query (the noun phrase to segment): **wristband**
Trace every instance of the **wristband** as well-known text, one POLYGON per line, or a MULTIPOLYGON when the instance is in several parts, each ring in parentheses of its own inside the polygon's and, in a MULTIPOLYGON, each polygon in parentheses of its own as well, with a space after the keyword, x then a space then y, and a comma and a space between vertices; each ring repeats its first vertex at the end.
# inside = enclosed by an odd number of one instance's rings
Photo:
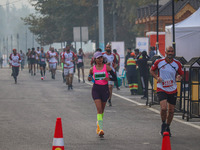
POLYGON ((89 73, 88 77, 92 77, 91 73, 90 75, 89 73))

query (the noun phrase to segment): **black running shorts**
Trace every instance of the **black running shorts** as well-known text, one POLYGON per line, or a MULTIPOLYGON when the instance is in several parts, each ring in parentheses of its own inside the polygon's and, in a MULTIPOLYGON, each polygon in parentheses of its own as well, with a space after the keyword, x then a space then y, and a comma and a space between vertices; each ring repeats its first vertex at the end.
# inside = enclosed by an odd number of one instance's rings
POLYGON ((93 100, 101 99, 102 102, 107 102, 107 101, 109 97, 109 91, 108 84, 104 85, 101 85, 93 84, 92 90, 92 94, 93 100))
POLYGON ((157 96, 159 101, 161 101, 167 99, 167 102, 173 105, 176 105, 177 93, 172 94, 168 94, 164 92, 157 92, 157 96))

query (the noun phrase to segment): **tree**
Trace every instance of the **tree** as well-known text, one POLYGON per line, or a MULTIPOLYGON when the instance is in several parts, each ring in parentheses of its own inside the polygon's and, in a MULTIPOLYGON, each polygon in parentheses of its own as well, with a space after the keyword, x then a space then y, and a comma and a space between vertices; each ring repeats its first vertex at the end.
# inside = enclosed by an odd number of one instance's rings
MULTIPOLYGON (((66 41, 70 44, 73 40, 73 27, 80 26, 89 26, 89 33, 90 39, 96 39, 97 41, 98 21, 97 22, 98 15, 97 0, 38 0, 32 4, 37 12, 37 14, 31 14, 29 17, 23 18, 26 24, 30 26, 30 30, 35 34, 38 35, 38 40, 41 44, 45 45, 50 44, 54 42, 62 42, 66 41)), ((154 0, 114 0, 116 1, 110 0, 104 0, 104 10, 105 18, 104 16, 105 28, 105 43, 109 42, 113 40, 113 12, 116 12, 117 20, 117 41, 125 41, 126 44, 132 46, 136 35, 138 35, 137 29, 135 25, 136 11, 139 6, 156 1, 154 0)))

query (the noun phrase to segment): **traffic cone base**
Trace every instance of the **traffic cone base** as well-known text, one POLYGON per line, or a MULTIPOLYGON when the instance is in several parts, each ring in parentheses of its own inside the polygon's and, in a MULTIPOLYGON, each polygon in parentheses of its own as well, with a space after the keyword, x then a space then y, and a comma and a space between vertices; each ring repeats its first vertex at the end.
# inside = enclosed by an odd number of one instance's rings
POLYGON ((62 129, 62 125, 61 118, 57 118, 55 129, 54 137, 53 142, 52 150, 64 150, 64 142, 62 129))

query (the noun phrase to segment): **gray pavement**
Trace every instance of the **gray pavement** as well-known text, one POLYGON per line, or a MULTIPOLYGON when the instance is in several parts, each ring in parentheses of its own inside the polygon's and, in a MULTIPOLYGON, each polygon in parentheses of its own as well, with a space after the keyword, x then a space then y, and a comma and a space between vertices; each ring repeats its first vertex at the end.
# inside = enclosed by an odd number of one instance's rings
MULTIPOLYGON (((96 109, 91 96, 91 85, 87 83, 78 83, 76 76, 74 79, 74 91, 68 91, 66 85, 62 81, 60 72, 58 71, 56 75, 56 79, 52 80, 48 71, 46 80, 42 81, 41 82, 39 73, 35 76, 30 76, 27 70, 20 71, 18 80, 18 84, 14 84, 14 81, 10 75, 12 70, 6 69, 0 69, 0 150, 46 150, 52 148, 52 144, 56 120, 57 116, 62 118, 62 120, 64 141, 66 150, 98 150, 102 149, 107 150, 128 150, 132 149, 139 150, 156 150, 161 149, 162 141, 162 137, 159 135, 160 127, 159 105, 154 105, 150 108, 145 105, 147 101, 139 99, 142 96, 131 96, 128 89, 123 86, 120 91, 114 90, 113 99, 112 97, 113 106, 105 108, 104 125, 105 137, 101 140, 96 134, 96 109)), ((172 133, 171 142, 172 149, 177 150, 200 150, 200 145, 199 139, 200 137, 200 119, 193 121, 187 122, 181 119, 180 115, 176 113, 175 118, 171 126, 172 133)))

